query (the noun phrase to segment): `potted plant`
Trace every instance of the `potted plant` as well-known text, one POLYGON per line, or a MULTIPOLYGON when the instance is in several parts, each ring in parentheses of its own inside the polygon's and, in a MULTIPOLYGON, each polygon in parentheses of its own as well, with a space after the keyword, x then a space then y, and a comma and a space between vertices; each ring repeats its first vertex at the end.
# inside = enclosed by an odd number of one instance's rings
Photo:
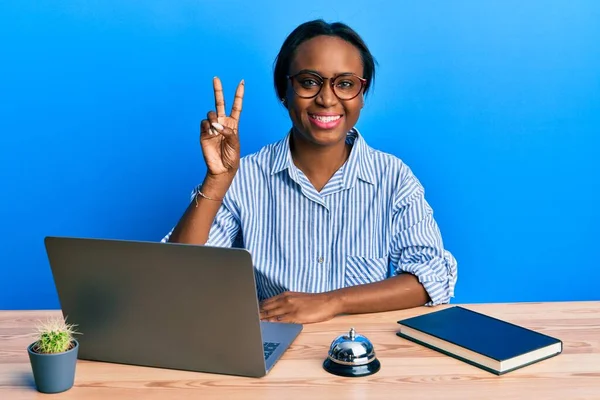
POLYGON ((40 321, 37 327, 36 341, 27 348, 37 390, 43 393, 57 393, 67 391, 73 386, 79 345, 72 335, 77 333, 74 324, 68 324, 64 318, 51 318, 44 322, 40 321))

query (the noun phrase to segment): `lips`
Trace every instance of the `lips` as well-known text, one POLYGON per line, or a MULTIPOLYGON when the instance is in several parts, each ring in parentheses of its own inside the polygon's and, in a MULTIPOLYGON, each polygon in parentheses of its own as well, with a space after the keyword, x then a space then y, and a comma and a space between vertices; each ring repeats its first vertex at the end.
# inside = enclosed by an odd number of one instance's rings
POLYGON ((309 113, 308 115, 311 123, 318 128, 323 129, 332 129, 336 127, 342 122, 343 116, 339 114, 313 114, 309 113))

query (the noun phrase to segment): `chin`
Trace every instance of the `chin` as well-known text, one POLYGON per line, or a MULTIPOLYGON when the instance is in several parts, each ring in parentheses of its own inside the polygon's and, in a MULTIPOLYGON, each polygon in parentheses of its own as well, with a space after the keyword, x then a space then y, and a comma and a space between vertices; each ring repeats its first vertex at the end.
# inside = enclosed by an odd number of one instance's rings
POLYGON ((321 130, 312 128, 308 130, 305 130, 305 134, 302 135, 304 139, 319 145, 324 146, 329 146, 338 144, 341 141, 345 141, 346 136, 347 132, 343 128, 339 129, 331 130, 321 130))

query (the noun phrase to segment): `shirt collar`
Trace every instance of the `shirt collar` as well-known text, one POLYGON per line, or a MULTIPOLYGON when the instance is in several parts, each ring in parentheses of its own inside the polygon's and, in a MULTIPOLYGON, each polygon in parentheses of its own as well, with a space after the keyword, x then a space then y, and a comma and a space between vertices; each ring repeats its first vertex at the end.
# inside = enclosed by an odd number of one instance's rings
POLYGON ((275 143, 272 153, 271 170, 271 175, 276 174, 288 168, 293 165, 290 148, 291 131, 289 131, 287 135, 281 140, 275 143))
MULTIPOLYGON (((348 159, 344 166, 344 186, 347 188, 352 187, 357 178, 374 185, 376 183, 371 156, 372 149, 367 144, 357 129, 353 128, 347 134, 346 142, 352 144, 352 150, 348 159)), ((273 154, 271 164, 271 175, 276 174, 288 168, 290 174, 296 175, 296 169, 293 163, 290 148, 291 131, 289 131, 285 138, 274 144, 273 154)))
POLYGON ((345 166, 347 170, 344 175, 344 184, 347 189, 353 186, 357 178, 371 184, 375 184, 375 174, 373 169, 372 150, 367 144, 362 136, 356 128, 354 128, 348 132, 346 142, 352 144, 352 150, 345 166))

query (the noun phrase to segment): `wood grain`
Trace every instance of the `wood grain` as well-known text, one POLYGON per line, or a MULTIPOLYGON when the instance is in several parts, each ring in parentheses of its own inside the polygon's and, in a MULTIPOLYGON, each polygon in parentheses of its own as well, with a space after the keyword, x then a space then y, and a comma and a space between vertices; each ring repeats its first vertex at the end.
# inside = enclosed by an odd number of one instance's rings
MULTIPOLYGON (((79 360, 74 387, 65 393, 52 396, 58 399, 140 398, 149 399, 223 398, 230 399, 342 399, 467 399, 600 399, 600 302, 470 304, 463 306, 563 339, 564 349, 561 355, 501 376, 494 375, 396 336, 397 320, 434 311, 441 308, 420 308, 384 313, 339 317, 323 323, 308 325, 268 376, 259 379, 95 362, 79 360), (351 326, 373 342, 382 367, 377 374, 361 378, 342 378, 326 373, 321 365, 331 342, 338 335, 347 333, 351 326)), ((0 399, 32 399, 46 397, 35 390, 26 349, 33 339, 31 334, 35 321, 54 315, 60 315, 59 311, 0 311, 0 399)))

